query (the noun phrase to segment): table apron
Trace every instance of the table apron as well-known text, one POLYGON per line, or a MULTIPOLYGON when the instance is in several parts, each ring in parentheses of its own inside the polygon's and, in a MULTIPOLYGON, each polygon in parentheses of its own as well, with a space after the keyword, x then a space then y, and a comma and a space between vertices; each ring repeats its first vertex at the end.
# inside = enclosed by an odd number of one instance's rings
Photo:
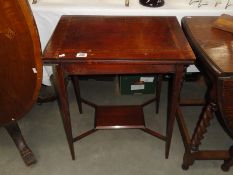
POLYGON ((91 75, 96 74, 100 75, 107 74, 130 74, 149 73, 172 73, 176 72, 176 64, 70 64, 62 63, 60 65, 65 73, 76 75, 74 74, 81 75, 91 75))

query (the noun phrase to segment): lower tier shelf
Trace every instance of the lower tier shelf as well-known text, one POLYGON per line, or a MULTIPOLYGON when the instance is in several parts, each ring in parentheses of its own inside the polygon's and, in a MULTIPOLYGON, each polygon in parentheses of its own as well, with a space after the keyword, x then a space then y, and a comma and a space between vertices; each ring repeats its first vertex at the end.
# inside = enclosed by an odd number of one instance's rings
POLYGON ((143 108, 140 106, 98 106, 96 107, 95 116, 95 128, 98 129, 123 129, 130 128, 134 129, 138 128, 140 129, 145 128, 145 123, 144 119, 143 108))

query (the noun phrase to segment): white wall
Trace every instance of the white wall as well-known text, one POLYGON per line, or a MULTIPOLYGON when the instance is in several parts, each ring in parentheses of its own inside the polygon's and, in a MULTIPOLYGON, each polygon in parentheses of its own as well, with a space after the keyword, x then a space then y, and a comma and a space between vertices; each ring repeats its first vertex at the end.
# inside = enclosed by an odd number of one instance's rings
MULTIPOLYGON (((206 0, 202 2, 208 2, 208 5, 204 5, 198 8, 198 3, 194 3, 191 5, 189 5, 189 0, 165 0, 165 6, 157 8, 153 8, 145 7, 139 4, 138 0, 130 0, 129 8, 125 6, 125 0, 38 0, 37 4, 32 4, 32 0, 29 0, 32 8, 39 32, 42 49, 44 49, 49 39, 52 34, 61 15, 100 15, 123 16, 177 16, 179 22, 183 16, 216 16, 220 15, 224 13, 228 14, 233 15, 233 6, 229 6, 226 10, 225 7, 227 0, 218 0, 223 2, 216 7, 215 6, 215 0, 206 0)), ((44 67, 43 84, 50 85, 49 77, 52 72, 51 67, 44 67)), ((195 66, 189 66, 188 69, 189 72, 194 72, 198 71, 195 66)))

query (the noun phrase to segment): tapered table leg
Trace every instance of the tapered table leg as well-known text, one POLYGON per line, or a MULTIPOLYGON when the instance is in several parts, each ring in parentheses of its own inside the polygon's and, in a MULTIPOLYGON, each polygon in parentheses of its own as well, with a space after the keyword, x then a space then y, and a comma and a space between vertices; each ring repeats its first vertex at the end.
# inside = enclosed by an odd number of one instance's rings
POLYGON ((168 103, 168 110, 167 119, 166 138, 165 157, 168 158, 169 156, 170 147, 171 143, 172 135, 174 124, 174 122, 179 102, 180 93, 182 85, 184 73, 185 68, 184 65, 177 65, 176 68, 176 70, 173 76, 172 82, 171 93, 171 97, 169 102, 168 103))
POLYGON ((65 131, 71 154, 73 160, 75 159, 75 155, 73 142, 72 129, 70 117, 69 107, 68 100, 68 96, 64 78, 65 78, 63 70, 61 65, 57 65, 55 71, 55 87, 59 97, 58 102, 59 105, 62 118, 65 131))
POLYGON ((20 129, 17 123, 12 123, 9 125, 5 126, 5 128, 13 140, 19 151, 23 160, 27 166, 31 166, 29 165, 36 163, 36 160, 31 150, 27 145, 23 137, 20 129))
POLYGON ((161 91, 162 83, 162 79, 163 75, 161 74, 160 73, 157 77, 156 84, 156 113, 160 112, 159 111, 160 101, 161 91))
POLYGON ((82 114, 82 101, 80 91, 79 80, 78 76, 71 76, 72 81, 74 88, 75 93, 78 106, 80 114, 82 114))

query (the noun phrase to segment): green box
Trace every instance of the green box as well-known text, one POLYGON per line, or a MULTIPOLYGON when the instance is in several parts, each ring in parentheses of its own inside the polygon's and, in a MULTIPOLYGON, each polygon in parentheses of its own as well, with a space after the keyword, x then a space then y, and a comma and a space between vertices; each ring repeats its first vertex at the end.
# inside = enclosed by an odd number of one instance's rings
POLYGON ((139 94, 151 94, 155 93, 155 76, 153 75, 123 75, 121 76, 120 77, 120 91, 122 95, 139 94))

